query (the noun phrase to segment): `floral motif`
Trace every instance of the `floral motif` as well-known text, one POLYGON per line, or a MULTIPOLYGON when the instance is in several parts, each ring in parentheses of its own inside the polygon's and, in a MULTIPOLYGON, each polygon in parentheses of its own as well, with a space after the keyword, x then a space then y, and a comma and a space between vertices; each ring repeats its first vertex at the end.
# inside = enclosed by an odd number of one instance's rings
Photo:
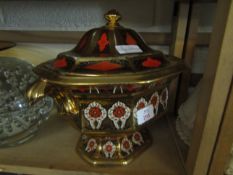
POLYGON ((88 105, 88 106, 84 111, 84 115, 85 117, 89 122, 93 130, 94 129, 99 129, 101 125, 103 120, 106 118, 107 114, 106 108, 105 110, 100 104, 96 102, 93 102, 88 105), (97 126, 96 124, 97 122, 97 126))
POLYGON ((135 132, 132 137, 132 140, 134 144, 141 146, 143 144, 141 143, 145 143, 144 142, 143 138, 140 132, 135 132))
POLYGON ((137 116, 137 111, 147 106, 147 100, 146 102, 145 98, 140 98, 138 102, 137 102, 135 107, 134 107, 133 112, 135 119, 137 116))
POLYGON ((160 95, 160 103, 162 104, 164 111, 167 107, 168 99, 168 89, 166 88, 164 89, 163 90, 160 95))
POLYGON ((97 146, 97 143, 95 139, 92 138, 88 140, 87 145, 85 149, 87 152, 91 152, 95 150, 96 150, 97 146))
POLYGON ((125 126, 125 124, 127 120, 130 116, 130 108, 128 107, 123 103, 119 101, 112 105, 112 106, 108 111, 108 115, 110 119, 114 122, 115 127, 118 129, 123 129, 125 126), (119 127, 119 121, 121 121, 121 125, 119 127))
POLYGON ((112 158, 112 157, 114 154, 116 150, 116 146, 112 143, 114 142, 109 141, 107 142, 103 145, 103 151, 106 158, 112 158))
POLYGON ((129 155, 131 151, 132 153, 133 149, 133 146, 131 141, 126 137, 124 138, 123 139, 121 143, 121 150, 129 155))
POLYGON ((154 92, 156 93, 153 93, 150 99, 149 103, 153 105, 155 111, 155 115, 157 115, 159 106, 159 101, 160 101, 158 92, 154 92))

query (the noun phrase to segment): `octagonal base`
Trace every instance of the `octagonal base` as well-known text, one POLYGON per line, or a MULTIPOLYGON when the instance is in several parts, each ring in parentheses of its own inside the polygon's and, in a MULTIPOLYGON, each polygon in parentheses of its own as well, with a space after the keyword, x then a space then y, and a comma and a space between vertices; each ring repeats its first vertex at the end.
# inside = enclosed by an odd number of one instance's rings
POLYGON ((79 141, 77 146, 77 150, 82 158, 93 165, 126 165, 136 158, 139 154, 143 152, 152 143, 152 139, 147 129, 143 129, 135 132, 124 133, 118 134, 104 134, 100 135, 96 134, 82 134, 79 141))

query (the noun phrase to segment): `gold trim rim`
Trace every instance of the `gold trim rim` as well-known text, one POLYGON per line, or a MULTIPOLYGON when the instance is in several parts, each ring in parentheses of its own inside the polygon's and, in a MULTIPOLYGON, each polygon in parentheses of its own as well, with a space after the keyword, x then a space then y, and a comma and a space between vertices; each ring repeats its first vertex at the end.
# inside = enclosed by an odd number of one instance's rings
POLYGON ((52 71, 54 70, 48 69, 45 65, 46 63, 41 65, 34 70, 36 74, 40 76, 42 80, 47 82, 48 83, 64 86, 77 86, 98 85, 106 85, 127 84, 143 84, 152 83, 158 81, 162 79, 167 78, 174 76, 176 76, 181 73, 185 70, 185 66, 181 61, 181 63, 174 65, 172 65, 166 68, 147 71, 141 72, 129 73, 107 74, 76 74, 76 76, 67 74, 62 75, 57 72, 52 71))

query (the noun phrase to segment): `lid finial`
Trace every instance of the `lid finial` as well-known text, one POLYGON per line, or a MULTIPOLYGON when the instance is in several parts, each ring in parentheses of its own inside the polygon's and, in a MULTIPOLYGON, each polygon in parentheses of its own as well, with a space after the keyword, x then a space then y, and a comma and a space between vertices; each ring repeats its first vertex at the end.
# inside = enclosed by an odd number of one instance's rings
POLYGON ((117 10, 113 9, 109 11, 104 15, 104 16, 107 21, 108 21, 107 25, 110 27, 114 27, 118 25, 118 21, 121 19, 121 15, 120 14, 117 10))

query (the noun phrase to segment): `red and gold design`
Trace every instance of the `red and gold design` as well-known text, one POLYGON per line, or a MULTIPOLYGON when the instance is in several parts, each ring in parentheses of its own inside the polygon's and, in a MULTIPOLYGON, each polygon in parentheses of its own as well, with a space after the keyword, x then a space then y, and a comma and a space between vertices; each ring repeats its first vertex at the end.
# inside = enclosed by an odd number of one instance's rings
POLYGON ((130 84, 132 85, 127 85, 126 88, 129 92, 133 92, 137 90, 139 88, 138 85, 136 85, 130 84))
POLYGON ((93 91, 97 93, 98 94, 100 94, 100 92, 98 88, 98 87, 93 86, 95 87, 90 86, 89 89, 89 94, 92 94, 93 92, 93 91))
POLYGON ((166 88, 164 89, 163 90, 160 95, 160 103, 162 104, 164 111, 167 107, 168 101, 168 89, 166 88))
POLYGON ((92 152, 92 151, 96 150, 97 146, 97 143, 95 139, 92 138, 88 140, 85 150, 88 152, 92 152))
POLYGON ((153 93, 150 99, 149 103, 153 105, 155 113, 155 115, 157 115, 159 107, 159 101, 160 101, 158 92, 154 92, 156 93, 153 93))
POLYGON ((62 68, 67 67, 67 63, 66 58, 64 58, 56 60, 53 64, 53 67, 58 68, 62 68))
POLYGON ((144 143, 143 137, 142 136, 140 132, 135 132, 132 136, 132 142, 137 145, 140 146, 144 143))
POLYGON ((121 146, 121 150, 129 155, 131 151, 132 153, 133 151, 133 146, 131 141, 126 137, 122 139, 121 146))
POLYGON ((150 57, 146 57, 148 58, 144 61, 143 60, 142 66, 143 64, 143 67, 149 68, 153 68, 160 67, 161 63, 161 61, 150 57))
POLYGON ((133 37, 128 33, 126 33, 126 43, 129 45, 137 45, 137 43, 133 37))
POLYGON ((78 45, 78 49, 81 50, 79 49, 83 49, 83 47, 84 47, 86 43, 87 37, 83 37, 80 41, 78 45))
POLYGON ((100 71, 109 71, 118 69, 122 67, 120 64, 112 63, 108 61, 104 61, 96 64, 92 64, 84 67, 86 69, 100 71))
POLYGON ((119 89, 119 91, 122 95, 124 92, 122 86, 114 86, 113 91, 113 92, 111 93, 116 94, 118 89, 119 89))
POLYGON ((88 106, 84 111, 84 115, 87 120, 88 120, 90 124, 92 129, 99 129, 101 125, 103 120, 106 118, 107 114, 107 113, 106 109, 101 106, 102 105, 96 102, 93 102, 88 105, 88 106), (97 126, 96 124, 97 122, 97 126))
POLYGON ((32 70, 39 76, 39 80, 34 83, 31 87, 27 89, 26 95, 29 100, 33 102, 39 97, 49 95, 55 99, 59 108, 58 112, 64 117, 70 116, 74 123, 80 130, 81 136, 77 146, 77 150, 84 159, 95 165, 126 165, 150 145, 151 138, 145 127, 152 122, 152 118, 156 119, 165 115, 168 109, 162 110, 168 107, 168 91, 163 89, 170 86, 171 81, 186 69, 182 60, 172 56, 167 56, 159 50, 154 50, 147 45, 137 32, 129 28, 123 26, 118 22, 121 18, 120 14, 114 9, 105 14, 107 21, 106 25, 91 30, 84 34, 78 45, 70 50, 58 54, 56 58, 45 63, 39 65, 32 70), (154 109, 152 105, 157 106, 156 99, 151 95, 157 90, 159 94, 159 108, 157 117, 153 117, 154 109), (130 151, 130 142, 133 144, 133 151, 130 151), (126 136, 131 141, 123 140, 126 136), (91 139, 95 139, 96 143, 91 139), (125 151, 121 150, 121 146, 125 151), (95 148, 97 142, 97 148, 95 148))
POLYGON ((133 110, 133 114, 136 119, 137 116, 137 111, 141 109, 142 109, 147 106, 147 100, 146 102, 145 98, 140 98, 138 102, 137 101, 136 105, 133 110))
POLYGON ((116 150, 116 146, 114 145, 112 141, 107 141, 103 146, 103 152, 106 158, 112 158, 116 150))
POLYGON ((107 34, 105 33, 104 32, 101 36, 100 40, 98 42, 99 50, 100 52, 104 51, 107 45, 109 45, 109 42, 107 38, 107 34))
POLYGON ((112 105, 112 106, 108 111, 108 117, 112 120, 114 124, 117 129, 124 129, 125 125, 125 124, 127 120, 130 116, 130 112, 131 112, 129 107, 128 107, 123 103, 119 101, 112 105), (119 121, 121 121, 121 124, 119 124, 119 121))

